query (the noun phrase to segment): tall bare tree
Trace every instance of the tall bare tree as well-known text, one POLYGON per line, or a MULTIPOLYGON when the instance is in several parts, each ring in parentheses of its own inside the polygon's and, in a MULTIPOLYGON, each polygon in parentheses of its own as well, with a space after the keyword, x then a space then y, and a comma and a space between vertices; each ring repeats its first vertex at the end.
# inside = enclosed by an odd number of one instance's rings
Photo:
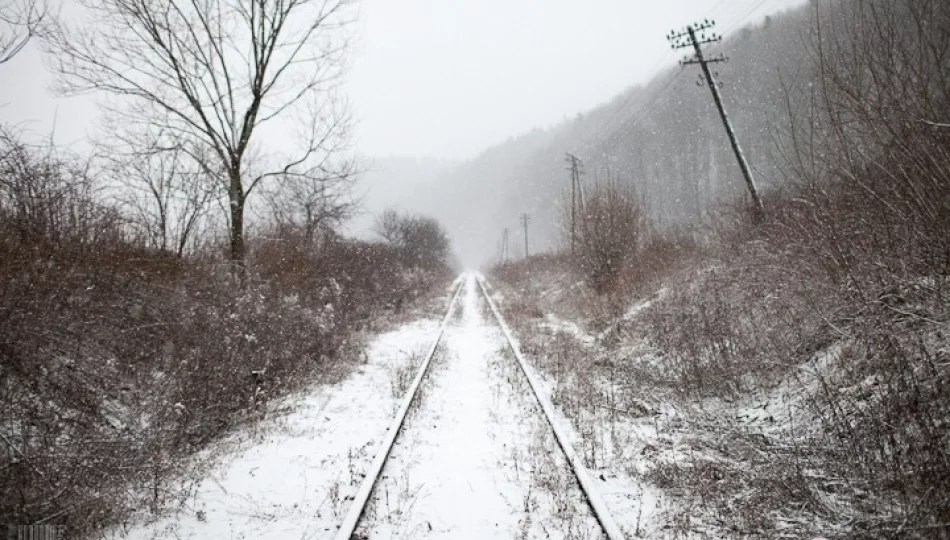
POLYGON ((360 201, 351 194, 349 189, 357 177, 357 165, 348 152, 346 130, 350 124, 345 121, 340 123, 340 135, 337 139, 335 147, 324 155, 330 161, 314 164, 319 170, 307 175, 285 175, 277 177, 273 183, 265 188, 263 196, 266 201, 269 212, 267 217, 283 232, 301 234, 305 240, 312 243, 320 238, 317 233, 329 231, 351 216, 360 201))
POLYGON ((48 14, 47 6, 34 0, 6 0, 0 7, 0 65, 10 60, 24 48, 31 38, 39 33, 48 14))
POLYGON ((58 71, 63 92, 103 91, 119 98, 108 108, 132 121, 146 122, 200 142, 208 148, 220 166, 228 199, 230 259, 243 269, 245 258, 245 210, 248 197, 264 180, 293 177, 317 180, 335 175, 333 154, 347 130, 347 117, 335 95, 343 72, 353 0, 80 0, 89 14, 96 18, 96 24, 61 28, 49 39, 53 65, 58 71), (291 150, 263 144, 263 139, 276 140, 289 121, 296 126, 291 150), (252 167, 249 162, 252 155, 269 156, 252 167))

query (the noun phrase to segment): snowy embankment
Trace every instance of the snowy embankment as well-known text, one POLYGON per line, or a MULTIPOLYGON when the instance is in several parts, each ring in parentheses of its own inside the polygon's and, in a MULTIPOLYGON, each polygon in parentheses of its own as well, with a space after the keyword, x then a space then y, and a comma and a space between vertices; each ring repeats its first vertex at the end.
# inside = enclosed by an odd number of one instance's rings
MULTIPOLYGON (((679 325, 683 305, 670 301, 685 285, 658 287, 651 296, 617 299, 600 311, 589 308, 598 299, 564 286, 563 280, 528 272, 509 281, 497 280, 493 296, 517 332, 530 368, 538 375, 564 426, 569 426, 571 444, 590 472, 601 481, 600 491, 614 517, 628 537, 661 538, 808 538, 846 535, 857 505, 837 493, 841 488, 837 465, 828 461, 827 448, 820 445, 824 421, 814 413, 854 352, 849 341, 831 340, 807 354, 806 360, 797 365, 775 366, 771 378, 746 376, 747 385, 719 393, 695 393, 682 385, 676 369, 695 369, 709 352, 698 348, 695 355, 676 356, 659 346, 657 319, 664 316, 679 325)), ((832 397, 845 394, 870 403, 880 379, 868 376, 856 384, 840 385, 832 397)), ((721 382, 704 373, 708 385, 721 382)), ((703 335, 685 336, 699 342, 703 335)))
POLYGON ((320 387, 307 394, 287 398, 274 407, 275 416, 253 432, 237 433, 223 444, 232 447, 219 458, 218 465, 199 481, 194 496, 183 502, 178 513, 109 533, 109 538, 148 539, 169 538, 192 539, 292 539, 325 538, 335 530, 364 474, 391 419, 406 384, 438 327, 438 320, 423 319, 375 337, 366 350, 364 363, 353 375, 336 385, 320 387))
POLYGON ((672 463, 690 463, 698 456, 683 440, 698 433, 683 431, 684 415, 661 389, 652 388, 638 367, 656 363, 655 350, 642 340, 628 336, 620 327, 633 327, 655 301, 664 297, 667 289, 660 289, 651 298, 632 301, 601 329, 592 332, 568 303, 573 293, 548 275, 548 279, 534 279, 526 289, 516 290, 501 281, 491 295, 515 328, 519 341, 523 343, 528 367, 541 382, 544 394, 554 405, 558 422, 566 428, 572 446, 592 475, 600 480, 599 490, 615 520, 628 538, 705 538, 716 533, 702 524, 711 518, 707 508, 683 505, 682 493, 670 492, 662 482, 657 482, 657 467, 672 463))

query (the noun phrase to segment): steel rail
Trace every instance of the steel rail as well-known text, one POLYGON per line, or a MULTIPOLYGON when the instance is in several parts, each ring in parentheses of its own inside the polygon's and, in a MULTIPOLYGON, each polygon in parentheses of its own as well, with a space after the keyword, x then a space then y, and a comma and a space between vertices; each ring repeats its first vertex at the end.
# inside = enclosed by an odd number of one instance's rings
POLYGON ((453 312, 464 283, 463 276, 456 278, 455 290, 436 337, 426 355, 424 362, 418 371, 394 419, 387 432, 382 445, 370 467, 354 498, 352 503, 335 537, 336 540, 350 540, 365 510, 366 504, 390 454, 395 441, 402 428, 406 417, 423 379, 427 372, 453 312))
POLYGON ((534 395, 555 435, 556 440, 564 453, 573 472, 594 514, 609 540, 625 540, 623 533, 612 517, 598 491, 585 466, 580 461, 573 449, 565 431, 555 419, 553 406, 540 392, 540 384, 533 372, 529 369, 512 333, 499 310, 488 293, 483 275, 477 274, 476 276, 480 289, 505 336, 522 372, 525 376, 534 395))

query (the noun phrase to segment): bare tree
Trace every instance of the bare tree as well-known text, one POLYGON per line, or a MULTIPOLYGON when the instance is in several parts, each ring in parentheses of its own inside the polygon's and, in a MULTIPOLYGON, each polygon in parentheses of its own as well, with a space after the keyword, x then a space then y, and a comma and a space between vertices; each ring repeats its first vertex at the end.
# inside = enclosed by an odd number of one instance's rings
POLYGON ((47 7, 33 0, 6 0, 0 8, 0 65, 10 60, 24 48, 31 38, 38 34, 48 14, 47 7))
MULTIPOLYGON (((586 194, 577 224, 577 251, 575 260, 580 270, 599 294, 606 292, 625 265, 641 246, 647 231, 646 211, 632 183, 624 182, 615 174, 608 172, 606 179, 596 182, 586 194)), ((568 239, 570 229, 569 210, 561 219, 562 230, 568 239)))
POLYGON ((241 268, 245 265, 245 210, 247 198, 264 180, 295 177, 316 180, 335 175, 333 155, 346 131, 348 117, 334 95, 343 72, 352 0, 81 0, 88 12, 106 22, 81 28, 61 28, 49 39, 53 62, 65 92, 103 91, 121 99, 110 110, 134 121, 149 121, 173 133, 197 140, 211 151, 221 169, 228 199, 230 259, 241 268), (280 132, 281 122, 297 120, 299 129, 293 138, 299 147, 293 151, 261 144, 265 136, 272 141, 280 132), (268 155, 268 160, 249 166, 250 155, 268 155))
POLYGON ((428 266, 432 267, 448 264, 450 257, 450 241, 447 233, 439 222, 431 218, 409 214, 403 214, 391 209, 386 209, 376 220, 376 232, 390 244, 402 250, 409 264, 418 267, 428 266))
POLYGON ((315 241, 321 231, 331 230, 351 215, 356 203, 348 198, 329 181, 313 181, 309 179, 289 178, 278 189, 268 190, 265 195, 269 209, 269 216, 281 231, 297 231, 309 242, 315 241))
POLYGON ((139 234, 153 248, 174 252, 180 259, 221 192, 218 180, 220 173, 211 168, 216 162, 206 149, 162 128, 125 131, 113 125, 112 144, 104 145, 103 159, 107 176, 123 191, 119 197, 139 234))
POLYGON ((374 226, 375 231, 382 239, 391 244, 398 244, 401 240, 401 224, 402 218, 397 210, 391 209, 386 209, 376 218, 374 226))
POLYGON ((278 177, 276 182, 264 189, 264 196, 269 212, 269 218, 282 233, 301 233, 306 241, 312 243, 318 239, 318 233, 331 230, 352 215, 359 201, 351 197, 349 187, 356 180, 356 166, 354 160, 344 160, 338 162, 329 170, 307 175, 288 175, 284 177, 278 177))

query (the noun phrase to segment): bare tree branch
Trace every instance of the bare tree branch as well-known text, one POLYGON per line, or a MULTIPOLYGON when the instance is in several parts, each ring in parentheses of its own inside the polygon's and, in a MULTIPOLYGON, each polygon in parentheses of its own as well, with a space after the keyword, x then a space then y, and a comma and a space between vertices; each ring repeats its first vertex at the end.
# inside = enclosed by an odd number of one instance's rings
POLYGON ((151 125, 123 128, 118 125, 112 125, 110 141, 99 144, 106 150, 100 158, 106 175, 124 191, 120 199, 124 208, 133 215, 132 223, 151 248, 173 252, 178 257, 182 257, 197 227, 207 216, 215 201, 221 194, 220 174, 209 167, 208 148, 202 144, 183 138, 182 134, 151 125))
POLYGON ((4 5, 0 7, 0 65, 10 60, 20 52, 32 38, 40 34, 49 14, 48 7, 34 0, 7 0, 4 5))
POLYGON ((343 72, 348 43, 346 32, 352 19, 351 0, 82 0, 84 6, 106 24, 59 29, 49 41, 62 92, 103 91, 117 98, 123 115, 145 122, 154 119, 170 133, 177 132, 187 140, 202 143, 215 158, 228 199, 232 261, 244 266, 244 210, 247 199, 259 184, 295 178, 317 183, 349 175, 328 166, 336 162, 332 155, 345 151, 349 121, 344 108, 333 98, 343 72), (267 147, 263 140, 288 121, 299 122, 307 135, 293 139, 301 143, 295 151, 267 147), (260 172, 249 175, 251 154, 269 157, 253 166, 260 172))

